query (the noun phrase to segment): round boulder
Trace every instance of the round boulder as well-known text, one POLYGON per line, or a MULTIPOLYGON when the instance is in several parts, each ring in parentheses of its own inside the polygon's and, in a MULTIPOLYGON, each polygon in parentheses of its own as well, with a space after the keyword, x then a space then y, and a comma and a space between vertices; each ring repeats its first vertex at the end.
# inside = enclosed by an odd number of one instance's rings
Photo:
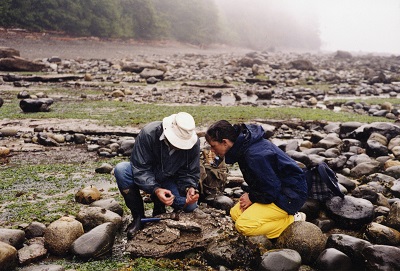
POLYGON ((299 253, 304 264, 310 264, 314 262, 318 257, 325 247, 326 241, 326 237, 323 233, 320 228, 313 224, 308 222, 298 221, 300 222, 295 222, 288 226, 278 238, 276 244, 276 248, 283 248, 295 250, 299 253))
POLYGON ((65 216, 51 223, 46 229, 44 234, 45 240, 45 245, 49 252, 53 254, 62 256, 67 254, 72 243, 79 237, 84 234, 83 227, 81 223, 73 218, 68 216, 65 216))

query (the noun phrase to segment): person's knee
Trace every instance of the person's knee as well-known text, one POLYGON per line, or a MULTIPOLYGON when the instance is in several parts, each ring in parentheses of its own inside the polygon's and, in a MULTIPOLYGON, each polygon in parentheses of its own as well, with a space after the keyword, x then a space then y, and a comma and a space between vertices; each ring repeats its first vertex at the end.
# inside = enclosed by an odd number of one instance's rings
POLYGON ((248 236, 250 234, 248 225, 246 224, 248 223, 244 223, 240 218, 236 220, 235 225, 236 230, 240 233, 246 236, 248 236))
POLYGON ((119 176, 125 172, 127 165, 127 163, 130 164, 127 162, 121 162, 117 164, 114 168, 114 174, 115 176, 119 176))
POLYGON ((131 180, 127 180, 131 178, 127 177, 129 176, 128 170, 131 170, 129 162, 121 162, 117 164, 114 169, 114 174, 117 184, 120 189, 124 189, 130 186, 129 184, 133 181, 131 180))

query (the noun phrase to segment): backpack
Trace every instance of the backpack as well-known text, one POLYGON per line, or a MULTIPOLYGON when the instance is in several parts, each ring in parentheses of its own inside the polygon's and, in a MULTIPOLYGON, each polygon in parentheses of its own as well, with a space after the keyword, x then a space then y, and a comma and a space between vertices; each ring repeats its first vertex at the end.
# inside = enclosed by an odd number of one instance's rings
POLYGON ((214 153, 207 149, 203 149, 201 153, 200 160, 200 181, 199 179, 200 196, 201 200, 205 198, 210 195, 217 195, 222 194, 228 181, 227 180, 228 170, 224 159, 215 159, 217 158, 214 153))
POLYGON ((308 197, 314 199, 321 201, 325 201, 335 196, 340 196, 338 197, 344 198, 344 194, 341 192, 336 174, 325 162, 322 162, 317 165, 312 167, 305 170, 305 174, 308 188, 308 197))

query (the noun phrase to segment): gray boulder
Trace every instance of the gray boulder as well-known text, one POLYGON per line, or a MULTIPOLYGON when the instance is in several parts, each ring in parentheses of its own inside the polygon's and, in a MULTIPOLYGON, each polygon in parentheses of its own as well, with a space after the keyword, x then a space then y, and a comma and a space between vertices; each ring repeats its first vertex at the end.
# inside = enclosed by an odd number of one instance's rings
POLYGON ((96 227, 81 236, 72 243, 71 248, 71 252, 78 257, 84 259, 97 259, 109 254, 111 252, 115 239, 116 233, 116 229, 115 224, 108 222, 96 227))

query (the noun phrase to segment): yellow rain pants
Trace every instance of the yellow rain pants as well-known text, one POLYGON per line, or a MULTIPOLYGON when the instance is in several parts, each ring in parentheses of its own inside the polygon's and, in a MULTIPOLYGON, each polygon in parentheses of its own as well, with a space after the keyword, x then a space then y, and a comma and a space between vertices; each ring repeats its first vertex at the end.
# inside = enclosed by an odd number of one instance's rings
POLYGON ((233 207, 230 209, 230 214, 235 224, 236 229, 242 234, 246 236, 250 236, 265 235, 269 239, 277 238, 290 224, 294 222, 294 216, 289 214, 285 211, 280 208, 273 203, 267 204, 254 203, 243 212, 241 211, 239 202, 233 207))

